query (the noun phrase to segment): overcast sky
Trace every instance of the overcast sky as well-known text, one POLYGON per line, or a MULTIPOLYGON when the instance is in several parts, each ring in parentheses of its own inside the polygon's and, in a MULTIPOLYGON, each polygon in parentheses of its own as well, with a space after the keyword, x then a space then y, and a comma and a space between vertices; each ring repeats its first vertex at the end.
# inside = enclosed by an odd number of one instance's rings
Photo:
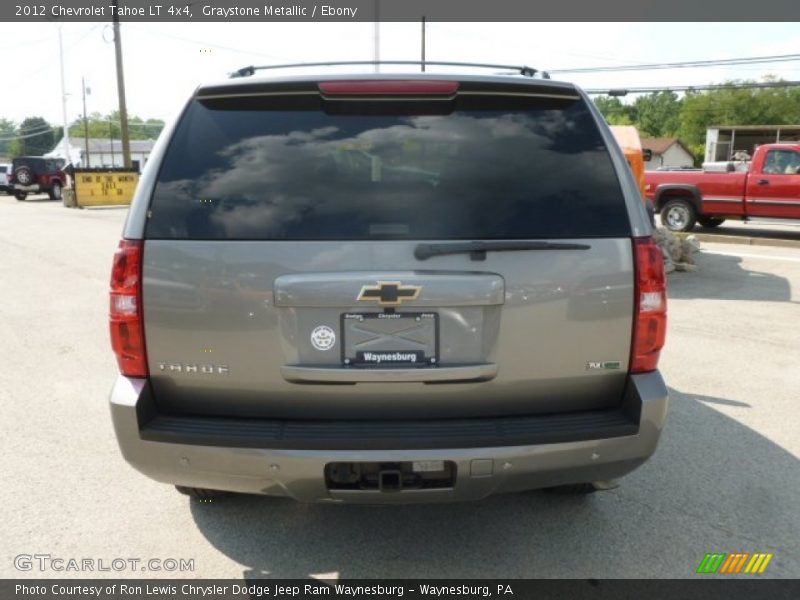
MULTIPOLYGON (((800 53, 800 29, 797 23, 637 23, 427 23, 427 59, 522 64, 544 69, 647 63, 800 53)), ((121 26, 129 113, 145 118, 171 118, 198 83, 224 78, 228 72, 245 65, 328 60, 370 60, 373 56, 374 25, 370 23, 335 24, 315 23, 253 24, 217 23, 125 23, 121 26)), ((19 122, 27 116, 42 116, 55 124, 62 123, 57 25, 17 23, 4 29, 0 42, 4 84, 0 87, 0 116, 19 122)), ((108 112, 117 108, 112 32, 109 24, 69 23, 63 25, 64 51, 69 121, 81 116, 81 76, 85 77, 92 94, 88 98, 88 112, 108 112)), ((584 87, 629 87, 647 85, 693 85, 741 78, 759 79, 768 74, 800 81, 800 61, 760 65, 560 76, 584 87)), ((420 23, 384 23, 380 25, 380 58, 418 60, 420 51, 420 23)))

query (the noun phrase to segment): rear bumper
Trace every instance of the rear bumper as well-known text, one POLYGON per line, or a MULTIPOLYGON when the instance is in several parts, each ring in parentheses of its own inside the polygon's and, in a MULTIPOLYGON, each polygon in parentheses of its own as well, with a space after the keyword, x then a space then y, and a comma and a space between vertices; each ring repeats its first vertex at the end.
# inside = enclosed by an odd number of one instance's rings
POLYGON ((223 420, 164 417, 155 413, 146 381, 119 377, 112 390, 110 404, 116 435, 125 459, 140 472, 157 481, 184 486, 291 497, 301 501, 388 503, 475 500, 492 494, 622 477, 646 461, 655 451, 666 416, 668 401, 667 388, 658 372, 631 376, 623 410, 606 414, 586 413, 580 418, 559 416, 473 421, 472 430, 464 429, 466 421, 441 423, 404 443, 403 427, 391 424, 392 438, 355 423, 333 425, 333 434, 315 428, 294 434, 290 427, 277 428, 274 422, 242 422, 223 420), (392 462, 440 460, 455 462, 457 475, 452 488, 394 491, 330 490, 325 483, 324 468, 330 462, 392 462))
POLYGON ((19 192, 34 193, 42 191, 41 185, 37 183, 38 184, 25 185, 16 183, 12 186, 14 190, 19 192))

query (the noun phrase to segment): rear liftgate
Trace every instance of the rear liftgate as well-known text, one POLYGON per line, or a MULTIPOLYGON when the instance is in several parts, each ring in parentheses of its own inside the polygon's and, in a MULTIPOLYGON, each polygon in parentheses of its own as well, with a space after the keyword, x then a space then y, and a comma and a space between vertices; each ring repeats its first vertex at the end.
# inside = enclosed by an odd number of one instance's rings
POLYGON ((442 382, 489 380, 497 373, 497 367, 489 358, 499 332, 499 312, 504 300, 504 285, 500 275, 488 273, 356 272, 296 274, 278 277, 275 282, 275 304, 279 311, 284 340, 296 340, 290 363, 283 366, 281 372, 286 380, 297 383, 442 382), (327 324, 339 324, 337 330, 327 324), (336 344, 339 351, 330 351, 336 344))

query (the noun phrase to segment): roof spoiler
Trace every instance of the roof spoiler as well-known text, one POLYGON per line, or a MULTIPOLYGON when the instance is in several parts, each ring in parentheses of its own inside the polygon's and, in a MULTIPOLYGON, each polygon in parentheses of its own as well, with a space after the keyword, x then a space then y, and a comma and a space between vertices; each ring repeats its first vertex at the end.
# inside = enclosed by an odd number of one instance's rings
POLYGON ((426 66, 437 66, 482 68, 498 70, 508 70, 513 71, 525 77, 533 78, 538 74, 541 79, 551 79, 548 73, 528 66, 495 64, 436 61, 337 61, 334 62, 298 63, 277 65, 247 66, 239 69, 229 74, 230 78, 236 78, 253 76, 256 71, 298 68, 307 68, 341 66, 371 66, 375 67, 393 65, 420 66, 423 72, 426 66))

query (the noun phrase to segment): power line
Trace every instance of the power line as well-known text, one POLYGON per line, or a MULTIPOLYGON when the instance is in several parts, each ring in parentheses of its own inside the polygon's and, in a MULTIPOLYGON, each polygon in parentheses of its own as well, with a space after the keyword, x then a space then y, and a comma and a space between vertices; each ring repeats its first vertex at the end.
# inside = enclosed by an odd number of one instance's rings
MULTIPOLYGON (((5 138, 0 138, 0 142, 12 141, 17 140, 23 139, 27 139, 40 136, 48 133, 48 129, 40 132, 31 134, 17 136, 5 138)), ((50 128, 49 131, 55 134, 58 128, 50 128)))
POLYGON ((258 52, 240 49, 213 43, 207 41, 199 40, 183 37, 157 30, 153 30, 146 28, 133 25, 126 23, 126 28, 137 30, 152 36, 160 36, 208 48, 215 48, 231 52, 280 60, 291 60, 284 57, 258 52))
MULTIPOLYGON (((165 123, 150 123, 133 121, 129 121, 129 124, 133 127, 159 127, 163 128, 165 125, 165 123)), ((121 120, 117 119, 89 119, 90 123, 94 122, 98 122, 119 124, 121 120)))
POLYGON ((582 73, 651 70, 665 69, 694 68, 717 66, 747 65, 754 64, 800 61, 800 54, 778 55, 721 59, 714 59, 691 61, 609 66, 586 67, 563 69, 546 69, 550 73, 582 73))
MULTIPOLYGON (((42 66, 33 70, 24 72, 19 76, 15 77, 15 82, 19 83, 30 79, 34 76, 41 74, 44 71, 54 67, 52 61, 48 61, 42 66)), ((82 36, 71 43, 65 50, 66 52, 70 52, 85 40, 99 25, 94 25, 84 32, 82 36)), ((46 38, 39 41, 52 41, 52 38, 46 38)))
POLYGON ((54 127, 48 124, 47 125, 34 127, 23 129, 14 129, 13 132, 15 135, 15 137, 30 135, 39 135, 48 131, 54 129, 54 127))
POLYGON ((53 38, 51 37, 44 38, 39 38, 41 39, 22 41, 11 45, 5 46, 0 46, 0 51, 11 50, 15 50, 18 48, 38 44, 44 42, 52 42, 53 38))
POLYGON ((45 130, 52 127, 48 124, 43 125, 39 124, 41 125, 29 126, 24 128, 22 127, 15 128, 15 132, 22 134, 29 133, 38 130, 45 130))
MULTIPOLYGON (((131 130, 146 129, 158 129, 159 131, 165 127, 166 123, 145 123, 129 122, 129 126, 131 130)), ((101 119, 97 120, 89 119, 88 121, 89 125, 96 123, 111 124, 119 126, 121 121, 117 120, 111 120, 101 119)), ((83 119, 77 119, 70 124, 70 129, 81 128, 83 125, 83 119)))
POLYGON ((678 92, 705 91, 729 89, 754 89, 783 88, 796 87, 800 86, 800 81, 777 81, 773 82, 748 82, 721 84, 690 85, 674 86, 633 87, 625 88, 588 89, 584 91, 588 94, 593 95, 623 96, 630 94, 650 93, 659 92, 678 92))
MULTIPOLYGON (((18 135, 7 137, 0 137, 0 142, 11 141, 21 139, 27 139, 45 134, 49 132, 55 132, 62 128, 59 126, 53 126, 48 125, 29 128, 19 129, 15 130, 18 135)), ((131 122, 132 128, 154 128, 163 129, 166 123, 131 122)), ((90 119, 89 122, 113 123, 119 125, 120 121, 113 119, 90 119)), ((70 124, 70 128, 81 125, 74 122, 70 124)))

